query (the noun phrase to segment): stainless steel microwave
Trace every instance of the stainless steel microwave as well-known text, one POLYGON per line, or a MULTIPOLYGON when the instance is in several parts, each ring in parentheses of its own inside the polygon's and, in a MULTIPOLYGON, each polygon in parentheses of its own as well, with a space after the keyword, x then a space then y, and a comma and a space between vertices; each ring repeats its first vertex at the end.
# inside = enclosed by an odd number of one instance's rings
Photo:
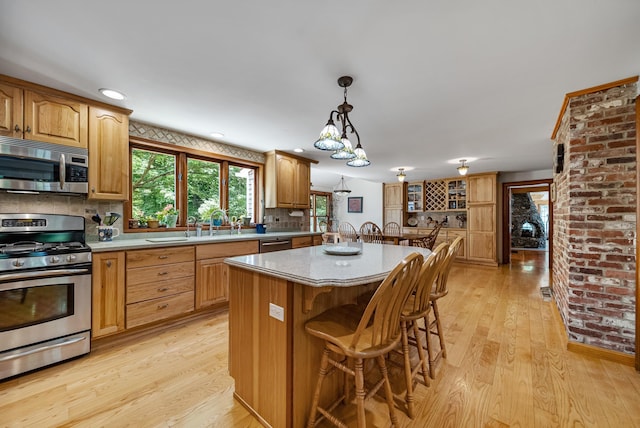
POLYGON ((9 192, 26 193, 53 192, 75 194, 88 194, 88 150, 82 148, 0 136, 0 188, 9 192))

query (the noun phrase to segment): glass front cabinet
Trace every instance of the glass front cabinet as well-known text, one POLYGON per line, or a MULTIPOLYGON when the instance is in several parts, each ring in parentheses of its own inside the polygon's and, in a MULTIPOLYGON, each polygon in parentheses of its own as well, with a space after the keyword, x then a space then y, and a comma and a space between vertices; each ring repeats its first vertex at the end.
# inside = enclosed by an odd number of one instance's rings
POLYGON ((424 211, 424 180, 419 182, 412 182, 408 183, 407 190, 407 212, 420 212, 424 211))

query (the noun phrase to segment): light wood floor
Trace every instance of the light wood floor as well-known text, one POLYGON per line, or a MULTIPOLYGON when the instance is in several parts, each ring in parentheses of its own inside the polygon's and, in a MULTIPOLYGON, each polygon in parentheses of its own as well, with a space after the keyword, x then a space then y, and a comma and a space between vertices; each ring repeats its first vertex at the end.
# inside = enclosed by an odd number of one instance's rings
MULTIPOLYGON (((566 352, 566 336, 552 302, 543 302, 539 288, 548 285, 546 266, 530 256, 509 265, 493 268, 454 265, 450 279, 450 293, 440 304, 448 348, 448 358, 438 366, 437 376, 429 388, 419 384, 416 393, 419 401, 417 419, 410 421, 402 411, 397 411, 401 427, 640 427, 640 375, 631 367, 566 352)), ((164 330, 102 344, 88 356, 0 383, 0 426, 17 427, 77 426, 82 427, 260 427, 257 421, 232 398, 233 383, 227 372, 227 314, 222 313, 204 315, 164 330)), ((383 400, 375 398, 367 404, 370 426, 389 426, 383 400)))

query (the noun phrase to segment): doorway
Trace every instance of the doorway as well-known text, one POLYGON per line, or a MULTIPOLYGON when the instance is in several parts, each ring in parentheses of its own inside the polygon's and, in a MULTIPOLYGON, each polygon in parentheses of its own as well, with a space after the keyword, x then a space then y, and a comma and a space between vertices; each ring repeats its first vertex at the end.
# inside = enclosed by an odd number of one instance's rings
POLYGON ((553 230, 553 204, 551 188, 552 180, 548 179, 539 180, 503 183, 502 244, 502 261, 506 264, 516 261, 520 263, 524 261, 533 261, 537 264, 544 264, 551 271, 553 248, 552 242, 553 230))

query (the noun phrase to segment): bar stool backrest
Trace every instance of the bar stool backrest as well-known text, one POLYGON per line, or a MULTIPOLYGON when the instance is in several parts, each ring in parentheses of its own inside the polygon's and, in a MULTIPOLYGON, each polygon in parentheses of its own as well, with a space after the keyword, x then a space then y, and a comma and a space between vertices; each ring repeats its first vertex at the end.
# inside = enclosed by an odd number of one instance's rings
POLYGON ((432 293, 432 299, 435 297, 440 298, 448 293, 447 284, 449 273, 451 269, 453 262, 457 255, 459 249, 462 243, 463 237, 457 237, 450 245, 444 262, 441 270, 437 278, 435 283, 435 287, 432 293))
POLYGON ((419 314, 428 311, 430 304, 430 296, 436 279, 438 275, 442 270, 447 259, 449 243, 443 242, 425 259, 418 278, 418 282, 414 296, 413 303, 412 313, 419 314))
POLYGON ((419 273, 424 261, 422 254, 414 252, 403 259, 387 276, 378 287, 363 313, 350 345, 350 349, 361 348, 370 348, 378 346, 384 346, 398 339, 400 332, 400 316, 410 294, 415 290, 419 273), (358 343, 361 339, 368 341, 367 346, 358 343), (366 338, 362 335, 367 331, 366 338))

